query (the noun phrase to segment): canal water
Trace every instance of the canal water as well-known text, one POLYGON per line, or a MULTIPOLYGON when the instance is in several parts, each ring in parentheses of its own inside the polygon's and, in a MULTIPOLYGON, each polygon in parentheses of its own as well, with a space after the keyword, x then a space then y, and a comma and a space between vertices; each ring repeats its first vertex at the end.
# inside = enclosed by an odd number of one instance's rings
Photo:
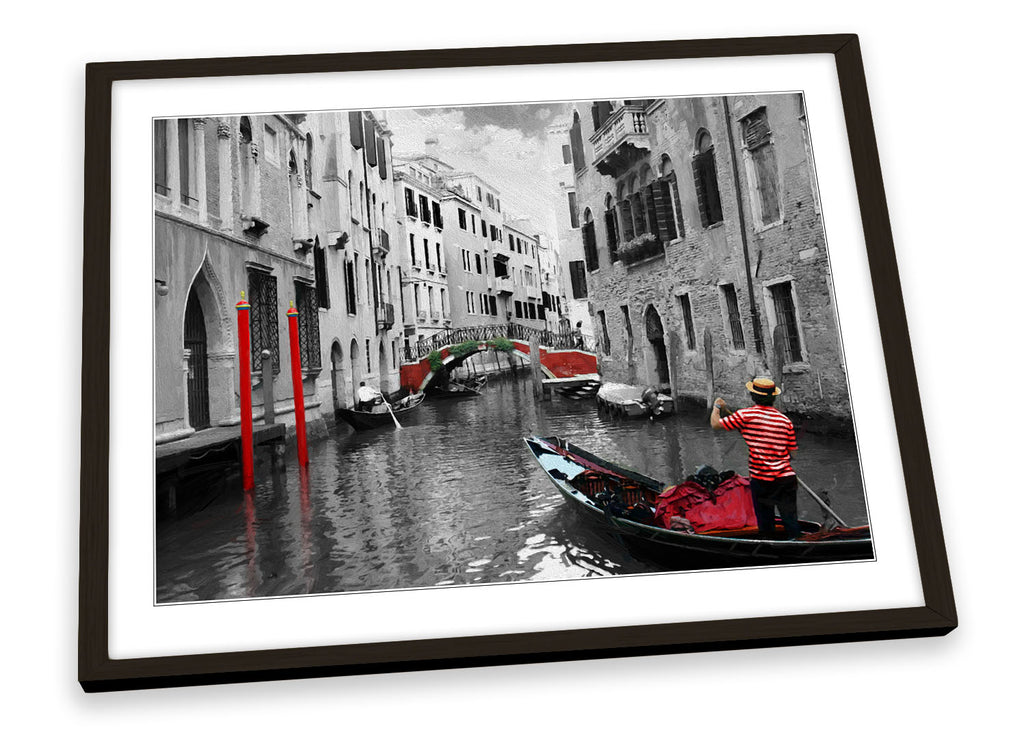
MULTIPOLYGON (((396 429, 392 427, 357 434, 340 424, 328 438, 311 443, 308 473, 299 472, 292 446, 283 469, 275 471, 268 457, 258 465, 256 491, 243 494, 237 472, 209 474, 182 492, 176 516, 157 520, 157 599, 159 603, 622 575, 681 569, 678 565, 636 556, 617 539, 570 509, 524 446, 522 438, 530 434, 562 436, 586 449, 667 483, 681 481, 702 463, 746 473, 746 447, 738 434, 711 431, 703 412, 677 415, 657 422, 613 419, 599 413, 593 400, 574 401, 556 395, 551 402, 536 403, 526 379, 493 380, 476 399, 427 401, 396 429)), ((867 516, 855 441, 802 434, 793 465, 811 489, 827 493, 832 507, 849 525, 866 524, 867 516)), ((800 491, 800 517, 824 520, 816 503, 800 491)))

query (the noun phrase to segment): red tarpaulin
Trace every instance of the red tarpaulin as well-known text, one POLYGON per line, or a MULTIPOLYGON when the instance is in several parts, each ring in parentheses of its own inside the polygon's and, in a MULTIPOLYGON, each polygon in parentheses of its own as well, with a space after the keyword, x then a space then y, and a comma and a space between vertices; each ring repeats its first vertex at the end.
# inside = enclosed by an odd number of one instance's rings
POLYGON ((690 481, 666 488, 658 497, 655 518, 657 525, 670 529, 672 516, 684 516, 693 526, 697 533, 713 530, 729 530, 752 526, 756 529, 757 523, 751 498, 749 482, 745 477, 733 476, 720 484, 713 492, 698 484, 690 481))

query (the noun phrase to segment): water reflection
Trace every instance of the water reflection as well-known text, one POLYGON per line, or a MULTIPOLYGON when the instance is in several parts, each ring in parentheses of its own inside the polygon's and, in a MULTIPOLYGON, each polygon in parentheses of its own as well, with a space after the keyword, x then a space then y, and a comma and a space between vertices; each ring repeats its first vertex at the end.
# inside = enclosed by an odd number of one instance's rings
MULTIPOLYGON (((746 449, 739 435, 712 433, 703 416, 677 416, 660 422, 614 420, 598 415, 594 403, 562 399, 536 404, 526 381, 493 381, 479 399, 427 402, 396 431, 391 427, 360 434, 339 427, 334 436, 311 445, 309 471, 299 469, 292 454, 283 470, 265 458, 257 465, 257 489, 244 494, 235 475, 202 480, 191 507, 174 519, 160 520, 157 529, 157 597, 160 602, 185 601, 519 581, 534 581, 671 570, 663 562, 636 557, 612 534, 574 515, 521 443, 524 434, 561 435, 592 451, 665 482, 680 480, 702 463, 746 471, 746 449)), ((832 507, 852 526, 867 522, 855 442, 804 435, 793 461, 802 478, 819 493, 829 493, 832 507)), ((819 520, 823 518, 815 503, 801 493, 800 516, 819 520)))

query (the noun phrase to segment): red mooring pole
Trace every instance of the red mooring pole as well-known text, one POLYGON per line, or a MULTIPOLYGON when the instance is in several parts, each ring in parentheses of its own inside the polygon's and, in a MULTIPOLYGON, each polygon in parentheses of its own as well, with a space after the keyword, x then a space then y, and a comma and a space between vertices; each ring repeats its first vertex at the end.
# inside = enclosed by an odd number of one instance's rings
POLYGON ((236 304, 238 337, 239 363, 239 387, 243 489, 248 490, 254 488, 253 443, 250 337, 250 307, 243 290, 241 301, 236 304))
POLYGON ((298 320, 298 312, 292 302, 287 314, 289 329, 292 377, 296 426, 298 460, 301 466, 308 466, 308 457, 306 439, 306 429, 301 364, 299 349, 298 320))

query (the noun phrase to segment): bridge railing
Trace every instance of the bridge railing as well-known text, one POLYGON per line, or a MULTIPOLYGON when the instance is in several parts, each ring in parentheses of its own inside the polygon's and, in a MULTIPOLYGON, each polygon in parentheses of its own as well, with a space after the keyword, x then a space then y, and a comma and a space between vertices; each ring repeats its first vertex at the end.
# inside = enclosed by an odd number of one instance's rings
POLYGON ((403 349, 403 362, 410 363, 420 360, 434 351, 445 347, 470 341, 482 341, 500 338, 505 338, 527 342, 535 338, 542 347, 556 349, 574 349, 596 353, 596 346, 578 331, 552 331, 512 322, 512 323, 449 328, 438 332, 403 349))

